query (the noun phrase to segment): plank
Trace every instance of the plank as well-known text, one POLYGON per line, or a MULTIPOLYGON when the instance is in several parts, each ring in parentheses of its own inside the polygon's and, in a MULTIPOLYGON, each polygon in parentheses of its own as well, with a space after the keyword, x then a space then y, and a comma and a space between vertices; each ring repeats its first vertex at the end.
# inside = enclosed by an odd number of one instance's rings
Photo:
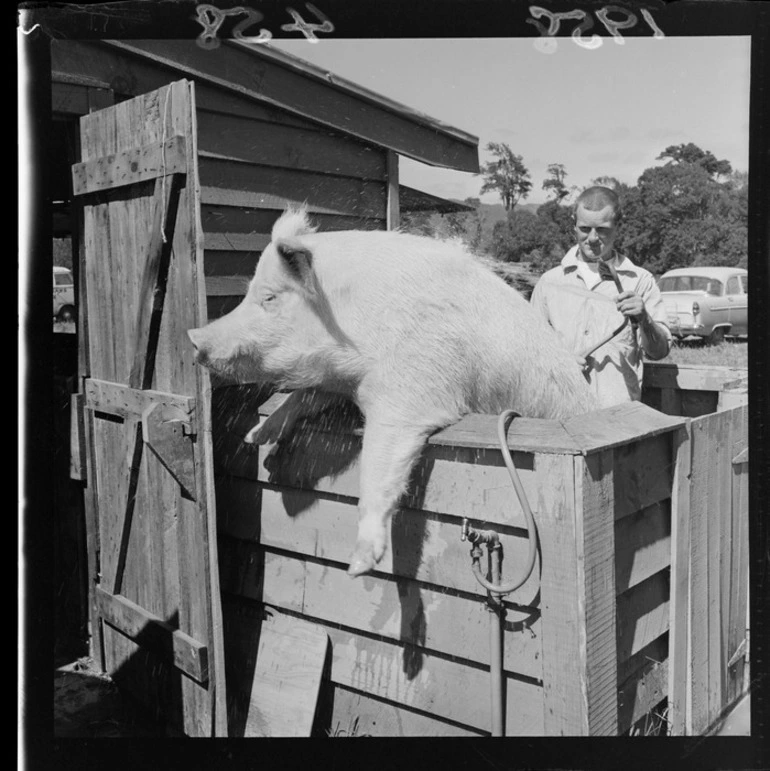
MULTIPOLYGON (((500 452, 495 450, 466 450, 428 446, 412 471, 409 487, 402 499, 402 507, 456 516, 472 516, 487 522, 526 529, 526 521, 523 510, 500 452)), ((228 448, 239 456, 225 466, 232 474, 237 472, 268 484, 355 498, 360 495, 360 441, 359 437, 298 429, 287 442, 265 447, 256 454, 241 448, 242 443, 237 440, 228 448)), ((540 456, 534 457, 527 453, 513 452, 513 461, 530 507, 534 509, 539 487, 547 483, 539 469, 540 456)))
POLYGON ((683 365, 674 363, 652 362, 644 361, 643 382, 645 386, 657 388, 669 388, 679 390, 708 391, 720 391, 725 384, 746 377, 747 369, 724 366, 683 365))
POLYGON ((245 737, 299 738, 311 736, 323 670, 329 643, 328 637, 324 630, 314 624, 272 612, 261 626, 258 651, 244 733, 245 737))
POLYGON ((617 520, 670 498, 673 480, 672 443, 672 432, 667 432, 649 437, 641 437, 636 441, 614 448, 615 516, 617 520))
POLYGON ((584 617, 581 611, 580 582, 576 549, 577 533, 574 467, 572 458, 567 456, 546 456, 543 460, 543 467, 553 481, 541 489, 536 503, 539 513, 537 519, 541 556, 541 603, 543 638, 543 675, 545 735, 588 735, 587 685, 579 641, 584 638, 584 617))
POLYGON ((244 276, 207 276, 205 282, 207 298, 216 297, 224 297, 237 298, 239 302, 246 294, 248 290, 250 279, 244 276))
POLYGON ((244 162, 294 168, 361 178, 383 180, 386 174, 384 152, 339 133, 323 132, 235 116, 198 110, 199 155, 225 158, 244 162))
POLYGON ((708 540, 709 478, 713 471, 712 449, 709 443, 706 427, 712 416, 705 416, 694 420, 691 424, 691 438, 692 448, 690 502, 690 567, 691 575, 690 598, 690 640, 691 684, 690 723, 688 734, 700 734, 709 726, 708 709, 709 682, 708 677, 709 601, 708 573, 710 568, 708 560, 708 540))
POLYGON ((163 176, 175 174, 186 174, 187 168, 185 140, 183 136, 175 135, 161 142, 154 142, 76 164, 72 168, 73 195, 77 196, 103 191, 156 179, 163 176))
MULTIPOLYGON (((201 207, 202 229, 207 233, 221 232, 270 233, 273 225, 284 209, 279 200, 273 201, 261 196, 256 201, 245 191, 221 191, 225 194, 220 196, 215 188, 208 188, 203 191, 207 200, 201 207)), ((357 215, 313 211, 309 209, 311 221, 322 231, 339 230, 385 230, 385 220, 357 215)))
POLYGON ((384 181, 375 181, 318 173, 301 169, 278 168, 269 166, 239 163, 210 157, 200 157, 199 162, 200 185, 209 188, 221 188, 248 191, 252 200, 257 200, 260 195, 266 203, 272 197, 280 197, 284 202, 298 204, 306 202, 313 207, 323 206, 329 209, 329 202, 334 201, 334 212, 381 219, 385 219, 386 199, 386 189, 384 181))
POLYGON ((617 659, 622 662, 638 652, 652 641, 669 630, 669 581, 668 570, 655 575, 627 591, 617 597, 617 659))
MULTIPOLYGON (((336 562, 347 567, 356 538, 358 514, 356 505, 350 501, 322 499, 307 493, 262 489, 254 485, 224 484, 220 482, 217 491, 221 511, 226 513, 220 522, 220 531, 230 536, 257 541, 274 549, 281 549, 336 562)), ((377 573, 399 576, 484 596, 485 591, 477 582, 471 571, 470 544, 461 540, 461 520, 449 520, 416 511, 402 510, 393 517, 388 550, 377 567, 377 573)), ((495 525, 503 548, 503 578, 512 577, 515 568, 527 558, 528 544, 525 534, 495 525)), ((537 561, 533 575, 517 590, 507 597, 510 602, 529 607, 536 602, 538 590, 537 561)), ((471 524, 481 528, 492 524, 471 519, 471 524)))
MULTIPOLYGON (((586 712, 589 735, 616 735, 618 731, 615 584, 614 496, 616 487, 613 450, 607 450, 584 458, 575 458, 576 503, 576 551, 579 587, 578 598, 583 601, 585 648, 580 654, 586 658, 580 662, 585 669, 587 696, 586 712)), ((578 641, 583 644, 582 633, 578 641)))
POLYGON ((668 660, 660 662, 648 661, 645 667, 630 679, 620 685, 618 695, 618 727, 620 736, 624 734, 639 720, 650 713, 667 695, 668 672, 668 660))
POLYGON ((615 521, 615 576, 616 592, 621 593, 669 566, 671 562, 671 526, 670 501, 663 501, 646 508, 632 516, 615 521))
POLYGON ((386 224, 386 230, 394 230, 398 228, 399 224, 399 214, 400 210, 399 201, 399 162, 397 153, 389 150, 386 157, 386 172, 385 176, 387 185, 386 224))
POLYGON ((671 503, 671 578, 669 631, 669 677, 668 688, 670 731, 673 736, 685 735, 690 730, 690 638, 691 598, 690 591, 691 575, 690 568, 691 508, 690 504, 692 447, 690 435, 690 426, 686 425, 677 431, 674 437, 673 449, 675 461, 671 503))
MULTIPOLYGON (((332 644, 331 681, 350 689, 433 715, 440 719, 450 720, 473 729, 487 731, 490 725, 489 672, 471 667, 424 652, 413 659, 414 653, 408 648, 378 640, 366 638, 349 631, 327 628, 332 644)), ((508 676, 505 680, 506 705, 506 736, 543 736, 542 690, 540 686, 508 676)))
POLYGON ((270 236, 266 234, 254 233, 242 233, 232 232, 228 233, 218 232, 207 232, 205 236, 204 248, 208 251, 248 251, 261 253, 270 243, 270 236))
POLYGON ((97 586, 96 597, 101 614, 105 620, 126 635, 139 642, 142 646, 158 651, 172 659, 175 666, 183 671, 189 676, 202 683, 208 681, 208 651, 206 646, 178 629, 174 628, 127 598, 120 595, 112 595, 97 586))
MULTIPOLYGON (((732 660, 735 654, 747 638, 749 623, 747 608, 749 589, 749 513, 748 496, 749 484, 748 451, 741 453, 732 462, 732 503, 731 507, 732 519, 731 549, 732 561, 730 574, 732 578, 729 605, 729 631, 727 637, 727 649, 728 661, 732 660)), ((744 692, 745 657, 740 657, 728 671, 728 700, 730 704, 744 692)), ((741 423, 741 430, 746 431, 745 423, 741 423)))
POLYGON ((680 418, 665 415, 635 400, 596 411, 576 416, 564 422, 564 426, 584 454, 631 443, 670 432, 685 422, 680 418))
POLYGON ((333 704, 329 732, 332 737, 368 737, 477 737, 487 735, 482 731, 436 719, 433 715, 424 714, 384 700, 372 698, 366 694, 340 686, 334 686, 332 696, 333 704))
POLYGON ((150 389, 137 389, 118 383, 110 382, 89 377, 85 385, 85 393, 86 407, 92 410, 119 416, 123 418, 134 416, 139 418, 150 407, 155 404, 187 415, 189 420, 193 421, 193 413, 196 407, 195 397, 183 394, 176 394, 150 389))
POLYGON ((51 93, 52 109, 52 114, 81 115, 112 105, 114 101, 114 92, 109 88, 108 84, 104 84, 100 87, 72 82, 61 82, 62 73, 52 73, 51 93))
POLYGON ((209 279, 238 277, 249 281, 254 273, 261 253, 251 252, 223 251, 209 251, 205 253, 204 261, 206 278, 209 279))
MULTIPOLYGON (((486 666, 490 664, 489 642, 490 636, 489 625, 495 617, 488 611, 485 598, 471 598, 441 591, 408 579, 374 575, 353 582, 346 574, 345 566, 321 563, 266 551, 263 556, 262 599, 269 605, 328 623, 342 626, 486 666)), ((534 679, 542 678, 541 645, 541 629, 538 611, 508 607, 503 646, 503 666, 508 672, 534 679)))

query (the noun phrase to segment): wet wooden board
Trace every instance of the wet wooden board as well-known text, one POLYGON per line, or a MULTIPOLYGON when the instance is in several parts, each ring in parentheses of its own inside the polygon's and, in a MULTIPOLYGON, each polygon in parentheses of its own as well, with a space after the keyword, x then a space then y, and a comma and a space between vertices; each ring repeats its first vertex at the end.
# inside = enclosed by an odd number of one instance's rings
POLYGON ((329 643, 327 633, 315 624, 271 612, 270 616, 262 625, 244 736, 249 737, 309 737, 313 726, 325 659, 329 643))

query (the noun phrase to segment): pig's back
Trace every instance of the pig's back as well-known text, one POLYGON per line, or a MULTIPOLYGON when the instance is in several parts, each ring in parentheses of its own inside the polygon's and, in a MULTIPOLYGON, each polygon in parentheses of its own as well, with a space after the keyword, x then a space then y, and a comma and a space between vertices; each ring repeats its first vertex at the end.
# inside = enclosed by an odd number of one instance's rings
POLYGON ((563 418, 595 408, 594 400, 571 354, 565 349, 552 329, 521 294, 471 255, 461 244, 396 232, 345 232, 315 234, 305 239, 313 252, 317 273, 341 325, 371 361, 391 363, 394 386, 407 382, 402 395, 429 390, 447 399, 460 414, 471 412, 496 413, 510 408, 530 417, 563 418))

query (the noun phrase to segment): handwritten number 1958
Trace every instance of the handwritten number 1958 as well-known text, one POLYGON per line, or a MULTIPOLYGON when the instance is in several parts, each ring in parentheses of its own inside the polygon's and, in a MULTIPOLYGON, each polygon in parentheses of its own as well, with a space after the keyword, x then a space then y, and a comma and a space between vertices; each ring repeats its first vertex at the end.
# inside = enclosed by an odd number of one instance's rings
MULTIPOLYGON (((572 31, 572 38, 580 46, 589 49, 595 49, 601 46, 603 42, 601 37, 593 34, 590 38, 586 38, 582 35, 594 26, 594 21, 585 11, 578 9, 567 12, 553 12, 538 6, 529 6, 529 12, 535 18, 526 20, 540 31, 542 37, 553 37, 558 33, 562 20, 574 20, 582 22, 572 31), (547 18, 549 23, 547 28, 536 19, 547 18)), ((625 42, 619 30, 631 28, 637 24, 638 18, 634 13, 618 6, 609 5, 595 12, 597 17, 612 36, 617 44, 624 44, 625 42), (622 20, 613 20, 608 14, 623 16, 622 20)), ((659 39, 665 36, 656 24, 648 9, 640 9, 643 18, 653 31, 655 39, 659 39)))

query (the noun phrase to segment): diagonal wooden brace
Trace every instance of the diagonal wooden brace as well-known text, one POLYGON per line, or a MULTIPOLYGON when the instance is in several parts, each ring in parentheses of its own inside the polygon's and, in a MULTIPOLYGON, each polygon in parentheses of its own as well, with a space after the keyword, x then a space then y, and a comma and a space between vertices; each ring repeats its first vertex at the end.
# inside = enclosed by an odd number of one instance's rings
POLYGON ((142 414, 142 432, 145 445, 150 448, 164 466, 179 484, 186 496, 196 501, 195 465, 192 438, 185 433, 185 427, 189 428, 189 416, 180 410, 170 405, 154 404, 147 407, 142 414))

